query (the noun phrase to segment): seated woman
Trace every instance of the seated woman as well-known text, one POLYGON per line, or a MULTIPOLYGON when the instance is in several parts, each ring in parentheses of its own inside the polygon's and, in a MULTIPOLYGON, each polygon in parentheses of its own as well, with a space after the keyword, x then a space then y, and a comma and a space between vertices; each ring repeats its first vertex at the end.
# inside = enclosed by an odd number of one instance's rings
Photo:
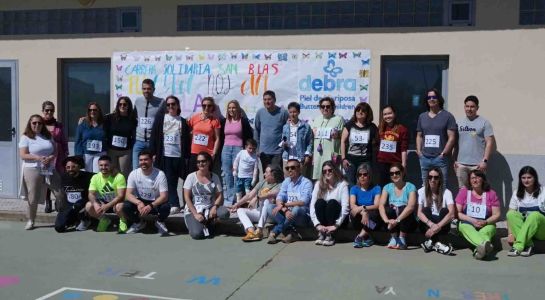
POLYGON ((315 243, 316 245, 331 246, 335 244, 334 234, 338 228, 342 225, 349 212, 349 201, 348 184, 344 179, 338 168, 334 165, 332 161, 325 161, 322 166, 322 173, 313 190, 310 206, 310 214, 312 222, 318 232, 318 238, 315 243))
POLYGON ((491 238, 495 235, 496 229, 495 223, 497 222, 500 216, 500 203, 495 191, 491 189, 484 172, 477 170, 471 170, 468 176, 469 188, 463 187, 459 192, 456 198, 456 204, 458 213, 458 217, 460 221, 458 230, 467 241, 475 247, 473 254, 475 259, 481 260, 493 251, 493 247, 491 243, 491 238))
POLYGON ((507 256, 531 256, 533 251, 533 244, 532 239, 545 240, 545 194, 543 188, 539 183, 537 171, 532 166, 524 166, 519 173, 519 182, 517 191, 511 198, 507 215, 510 242, 514 242, 512 247, 507 256))
POLYGON ((372 183, 371 176, 372 171, 368 164, 361 164, 358 168, 356 173, 357 179, 357 184, 350 189, 350 215, 353 226, 358 233, 354 240, 353 244, 354 248, 371 247, 374 243, 374 242, 370 235, 370 231, 378 230, 383 224, 378 209, 380 200, 381 190, 380 186, 372 183))
POLYGON ((190 235, 193 239, 201 239, 209 237, 213 235, 213 226, 217 218, 229 218, 229 212, 226 208, 222 206, 223 201, 222 186, 219 177, 210 171, 212 160, 212 156, 204 151, 197 154, 196 158, 196 162, 198 170, 188 175, 183 186, 186 205, 184 220, 190 235))
POLYGON ((412 183, 404 181, 405 170, 400 163, 395 163, 390 166, 389 171, 390 177, 392 182, 387 184, 383 189, 379 205, 379 210, 381 217, 391 234, 391 238, 386 248, 395 249, 407 249, 406 238, 407 233, 414 231, 416 228, 416 221, 413 214, 416 204, 416 188, 412 183))
POLYGON ((232 213, 236 212, 241 223, 243 224, 246 234, 241 240, 245 242, 258 241, 263 238, 262 229, 268 217, 267 210, 268 206, 273 205, 276 197, 280 189, 281 184, 284 180, 283 171, 276 167, 269 166, 265 169, 264 176, 264 180, 258 183, 254 189, 247 194, 238 202, 231 207, 231 211, 232 213), (253 222, 258 222, 257 229, 254 227, 253 222))
POLYGON ((428 172, 426 181, 423 187, 418 190, 418 205, 417 214, 419 221, 421 233, 424 233, 427 239, 421 246, 426 253, 434 250, 442 254, 449 255, 454 248, 450 245, 446 245, 438 241, 438 237, 449 233, 450 229, 450 223, 455 214, 455 206, 452 194, 450 190, 446 189, 441 170, 436 167, 432 167, 428 172))

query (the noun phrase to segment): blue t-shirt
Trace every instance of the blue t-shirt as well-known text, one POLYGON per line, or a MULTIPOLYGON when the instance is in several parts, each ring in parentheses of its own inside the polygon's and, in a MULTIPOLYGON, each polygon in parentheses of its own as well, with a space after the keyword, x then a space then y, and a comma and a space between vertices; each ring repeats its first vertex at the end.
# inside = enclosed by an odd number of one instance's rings
POLYGON ((351 197, 352 195, 356 196, 356 204, 359 206, 366 205, 364 206, 369 206, 374 205, 374 199, 376 195, 380 195, 381 194, 381 190, 380 186, 377 185, 373 187, 373 188, 369 190, 365 190, 359 186, 355 185, 350 189, 350 193, 351 197))
POLYGON ((399 197, 395 195, 395 185, 392 183, 387 184, 384 188, 384 189, 388 194, 388 203, 397 207, 407 205, 409 198, 409 194, 412 192, 416 192, 416 188, 412 183, 408 182, 406 182, 406 184, 403 189, 403 193, 399 197))

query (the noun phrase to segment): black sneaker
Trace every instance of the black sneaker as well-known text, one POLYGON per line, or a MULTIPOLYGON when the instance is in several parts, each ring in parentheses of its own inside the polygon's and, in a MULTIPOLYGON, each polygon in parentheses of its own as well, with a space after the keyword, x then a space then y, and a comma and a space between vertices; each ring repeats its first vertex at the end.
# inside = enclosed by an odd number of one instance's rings
POLYGON ((508 251, 507 255, 511 257, 521 256, 521 252, 513 247, 508 251))

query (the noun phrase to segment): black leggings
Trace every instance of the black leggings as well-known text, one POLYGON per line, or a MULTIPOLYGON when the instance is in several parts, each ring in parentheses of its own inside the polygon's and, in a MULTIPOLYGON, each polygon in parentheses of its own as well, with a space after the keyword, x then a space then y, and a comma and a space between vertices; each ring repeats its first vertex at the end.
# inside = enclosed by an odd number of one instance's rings
POLYGON ((363 228, 366 232, 377 231, 381 229, 382 226, 383 228, 384 223, 380 216, 378 209, 373 209, 375 210, 368 210, 367 212, 369 220, 369 221, 373 221, 376 225, 372 228, 361 223, 362 218, 362 214, 358 214, 354 217, 351 216, 351 220, 354 228, 357 232, 359 235, 359 233, 362 229, 363 228))
POLYGON ((336 221, 339 217, 341 213, 341 204, 333 199, 326 201, 322 199, 318 199, 316 202, 314 207, 317 218, 321 225, 326 226, 330 226, 335 225, 336 221))
MULTIPOLYGON (((397 233, 401 232, 406 233, 412 232, 416 229, 417 225, 416 221, 413 214, 410 214, 400 221, 398 225, 390 229, 390 233, 397 233)), ((385 208, 388 219, 396 219, 400 215, 401 215, 406 206, 401 206, 397 208, 397 213, 395 208, 393 208, 386 204, 385 208)))
MULTIPOLYGON (((440 211, 438 216, 432 214, 431 208, 426 207, 422 209, 423 214, 430 220, 434 223, 436 224, 440 222, 448 213, 449 212, 447 208, 442 208, 440 211)), ((439 236, 445 235, 449 233, 450 231, 450 222, 447 222, 441 229, 438 233, 431 237, 431 241, 435 242, 439 236)), ((422 233, 425 233, 429 228, 429 226, 425 223, 421 221, 419 221, 419 228, 422 233)))

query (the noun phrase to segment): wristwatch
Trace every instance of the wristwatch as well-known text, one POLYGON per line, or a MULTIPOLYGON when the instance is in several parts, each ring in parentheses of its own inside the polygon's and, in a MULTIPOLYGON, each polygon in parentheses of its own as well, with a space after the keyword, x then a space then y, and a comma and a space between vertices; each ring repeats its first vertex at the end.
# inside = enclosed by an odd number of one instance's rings
POLYGON ((362 207, 364 212, 365 211, 366 213, 367 209, 366 206, 364 204, 362 207))
POLYGON ((396 223, 400 223, 400 219, 398 217, 396 220, 396 223))

